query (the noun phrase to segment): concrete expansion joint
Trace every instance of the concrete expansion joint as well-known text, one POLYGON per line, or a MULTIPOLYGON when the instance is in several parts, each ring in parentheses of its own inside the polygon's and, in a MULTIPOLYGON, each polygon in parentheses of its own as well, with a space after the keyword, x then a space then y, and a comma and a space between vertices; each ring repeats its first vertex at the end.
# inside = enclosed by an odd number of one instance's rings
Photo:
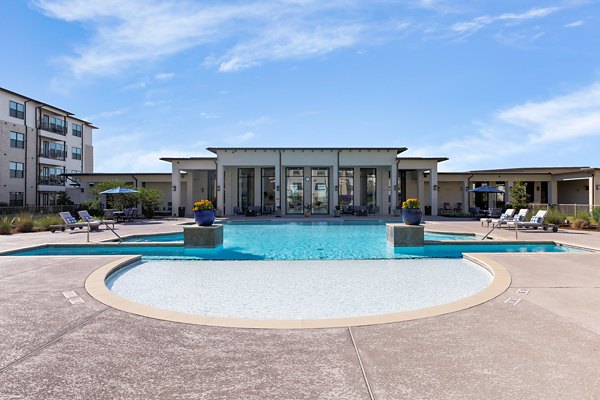
POLYGON ((47 342, 41 345, 29 352, 14 360, 3 366, 0 366, 0 374, 6 370, 12 366, 17 364, 29 357, 35 354, 48 347, 59 340, 63 337, 72 332, 86 325, 94 319, 99 315, 110 308, 106 306, 101 310, 94 313, 76 325, 58 332, 55 336, 50 338, 47 342))
POLYGON ((355 351, 363 377, 369 396, 371 400, 374 400, 374 396, 371 389, 368 378, 366 374, 362 360, 352 332, 351 327, 347 327, 350 337, 351 341, 355 351))

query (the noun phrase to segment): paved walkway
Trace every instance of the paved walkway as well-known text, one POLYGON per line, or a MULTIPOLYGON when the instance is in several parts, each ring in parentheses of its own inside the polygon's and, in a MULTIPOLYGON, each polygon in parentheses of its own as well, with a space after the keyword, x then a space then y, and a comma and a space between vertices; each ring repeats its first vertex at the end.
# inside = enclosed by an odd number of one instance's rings
MULTIPOLYGON (((370 399, 449 399, 529 399, 600 398, 600 254, 588 253, 548 254, 496 254, 489 257, 507 267, 514 281, 508 291, 491 301, 469 309, 437 317, 392 324, 347 328, 300 330, 267 330, 220 328, 181 324, 140 317, 112 309, 89 297, 83 287, 87 275, 116 257, 109 256, 61 257, 0 257, 0 399, 63 399, 67 398, 98 399, 196 398, 219 399, 370 399), (74 305, 62 293, 75 291, 74 305), (506 302, 511 296, 520 300, 515 306, 506 302), (529 290, 528 294, 516 292, 520 289, 529 290)), ((35 233, 0 237, 0 250, 47 242, 85 242, 86 233, 35 233)), ((566 232, 553 234, 545 232, 522 233, 535 240, 550 238, 599 247, 600 233, 566 232)), ((159 223, 120 224, 119 234, 180 231, 176 220, 159 223)), ((434 221, 427 228, 448 231, 482 231, 479 222, 434 221)), ((92 234, 95 241, 111 237, 110 231, 92 234)), ((497 239, 509 239, 512 233, 498 232, 497 239)))

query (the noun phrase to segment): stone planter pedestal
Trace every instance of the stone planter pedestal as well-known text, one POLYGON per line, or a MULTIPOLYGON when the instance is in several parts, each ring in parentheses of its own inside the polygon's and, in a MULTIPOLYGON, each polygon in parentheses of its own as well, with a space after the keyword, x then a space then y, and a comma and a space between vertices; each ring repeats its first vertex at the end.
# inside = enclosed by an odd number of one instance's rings
POLYGON ((386 224, 387 242, 390 245, 394 247, 424 247, 424 227, 417 225, 391 224, 386 224))
POLYGON ((186 226, 183 228, 184 232, 184 247, 209 248, 215 248, 221 246, 223 243, 223 225, 213 225, 209 226, 186 226))

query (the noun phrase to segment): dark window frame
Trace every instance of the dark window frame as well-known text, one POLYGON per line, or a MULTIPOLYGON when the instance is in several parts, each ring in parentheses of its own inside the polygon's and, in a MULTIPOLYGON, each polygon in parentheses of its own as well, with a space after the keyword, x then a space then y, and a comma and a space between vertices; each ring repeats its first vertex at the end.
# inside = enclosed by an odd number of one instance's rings
POLYGON ((10 178, 24 178, 24 163, 19 162, 9 161, 9 164, 10 178))
POLYGON ((83 127, 83 125, 74 123, 71 124, 72 128, 72 135, 78 137, 82 137, 83 127))
POLYGON ((9 115, 12 117, 20 119, 24 119, 24 112, 25 108, 24 104, 23 104, 10 100, 9 103, 9 115))
POLYGON ((24 204, 24 192, 9 192, 9 206, 23 206, 24 204))
POLYGON ((74 146, 71 147, 72 159, 77 160, 81 160, 82 158, 82 149, 74 146))
POLYGON ((17 148, 24 149, 25 143, 25 136, 23 133, 12 131, 10 131, 10 147, 13 148, 17 148), (15 136, 15 138, 13 138, 13 133, 15 136), (20 135, 20 140, 19 138, 20 135))

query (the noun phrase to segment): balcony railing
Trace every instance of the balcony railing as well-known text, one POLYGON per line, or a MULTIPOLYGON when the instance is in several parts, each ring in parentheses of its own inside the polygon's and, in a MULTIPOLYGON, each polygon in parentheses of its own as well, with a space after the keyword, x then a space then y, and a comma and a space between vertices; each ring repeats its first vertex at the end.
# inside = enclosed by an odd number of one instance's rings
POLYGON ((43 157, 56 160, 64 161, 67 157, 67 153, 63 151, 50 150, 48 151, 44 151, 40 152, 39 157, 43 157))
POLYGON ((50 123, 49 123, 42 122, 38 123, 38 128, 47 131, 63 135, 66 135, 68 130, 66 126, 62 126, 50 123))
POLYGON ((43 185, 60 186, 64 186, 65 182, 64 177, 60 176, 41 176, 40 175, 38 184, 43 185))

